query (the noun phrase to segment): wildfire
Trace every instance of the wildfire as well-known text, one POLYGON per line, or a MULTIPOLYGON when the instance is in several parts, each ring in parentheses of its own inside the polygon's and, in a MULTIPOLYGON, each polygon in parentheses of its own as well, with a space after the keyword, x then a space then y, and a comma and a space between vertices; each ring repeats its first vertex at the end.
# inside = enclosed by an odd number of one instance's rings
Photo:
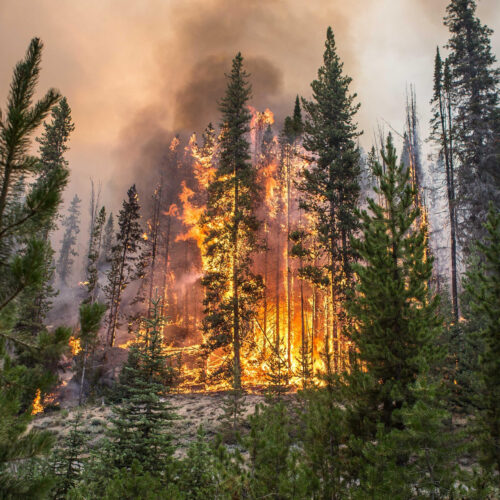
POLYGON ((36 394, 32 404, 32 409, 31 414, 34 415, 43 412, 44 408, 41 402, 41 391, 38 387, 36 394))
POLYGON ((81 350, 82 350, 80 337, 79 339, 73 336, 72 335, 69 339, 69 345, 71 349, 72 355, 73 356, 74 356, 78 355, 81 350))
POLYGON ((141 236, 144 241, 146 241, 150 238, 148 238, 148 235, 145 231, 141 236))

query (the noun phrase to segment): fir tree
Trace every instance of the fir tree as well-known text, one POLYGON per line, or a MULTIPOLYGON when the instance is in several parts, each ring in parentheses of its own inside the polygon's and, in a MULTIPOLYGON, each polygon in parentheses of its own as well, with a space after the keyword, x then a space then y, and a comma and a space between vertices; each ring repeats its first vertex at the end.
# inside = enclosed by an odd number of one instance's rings
MULTIPOLYGON (((20 298, 20 320, 15 328, 22 331, 29 331, 35 335, 43 329, 43 324, 52 304, 52 298, 56 296, 57 292, 53 287, 55 268, 53 263, 54 253, 49 237, 50 233, 56 228, 57 211, 54 211, 52 217, 47 219, 44 224, 33 226, 31 233, 37 235, 45 244, 43 275, 41 282, 25 289, 20 298)), ((64 156, 68 148, 69 137, 74 128, 71 117, 71 110, 67 102, 66 98, 62 98, 56 107, 52 108, 51 119, 50 123, 44 123, 44 131, 41 137, 36 139, 40 146, 40 164, 36 183, 43 183, 58 171, 67 178, 61 188, 65 187, 69 172, 68 163, 64 156)))
POLYGON ((79 227, 80 223, 80 206, 81 200, 76 194, 72 200, 68 210, 68 214, 61 224, 66 228, 61 243, 61 247, 56 269, 59 275, 59 278, 64 285, 68 285, 68 280, 71 275, 74 262, 74 259, 78 254, 75 249, 77 236, 80 231, 79 227))
POLYGON ((113 215, 111 212, 108 217, 104 231, 102 244, 101 261, 103 263, 107 263, 111 262, 112 258, 113 248, 115 244, 114 237, 115 232, 113 215))
MULTIPOLYGON (((301 207, 315 217, 315 229, 324 252, 324 262, 321 267, 329 280, 330 292, 331 318, 341 317, 340 304, 352 282, 352 270, 353 252, 348 240, 357 226, 357 220, 354 213, 359 194, 359 153, 355 141, 360 134, 353 119, 360 106, 354 104, 355 94, 351 95, 348 90, 352 79, 343 74, 343 66, 337 54, 333 31, 328 27, 323 59, 324 63, 318 71, 318 78, 312 82, 313 97, 311 101, 303 100, 303 105, 306 115, 305 119, 303 144, 305 149, 313 153, 315 158, 303 172, 303 179, 299 186, 301 193, 301 207)), ((329 344, 333 341, 335 370, 340 368, 340 324, 335 319, 330 326, 325 345, 329 348, 329 344)))
POLYGON ((17 303, 21 293, 29 287, 38 286, 45 280, 47 245, 35 236, 36 230, 53 220, 67 179, 67 171, 61 168, 53 169, 45 177, 40 175, 41 165, 38 159, 28 154, 31 144, 30 137, 59 99, 59 93, 52 89, 33 105, 33 99, 39 75, 42 45, 39 39, 35 38, 31 42, 24 60, 20 61, 15 67, 5 114, 0 117, 0 260, 3 270, 0 277, 0 403, 0 498, 32 498, 43 495, 50 484, 47 478, 39 477, 23 478, 16 474, 16 464, 29 463, 48 452, 53 440, 48 433, 27 429, 31 416, 31 409, 26 400, 32 401, 36 392, 34 387, 44 386, 44 391, 54 380, 54 373, 47 370, 47 365, 53 365, 60 353, 60 345, 70 337, 65 329, 58 329, 52 334, 43 331, 35 341, 23 338, 20 332, 12 333, 12 327, 18 320, 17 303), (12 343, 7 350, 6 338, 16 345, 17 356, 12 357, 12 343), (35 180, 26 191, 23 179, 29 176, 35 180), (43 363, 35 363, 36 358, 43 359, 43 363))
POLYGON ((86 440, 81 428, 82 422, 82 416, 79 412, 74 418, 71 424, 71 429, 61 445, 54 450, 52 458, 53 467, 56 478, 56 485, 53 491, 53 498, 58 499, 62 499, 66 498, 69 491, 77 484, 82 472, 84 447, 86 440))
POLYGON ((144 319, 144 323, 137 333, 134 344, 130 348, 128 362, 124 365, 123 370, 128 384, 126 388, 127 398, 120 404, 113 407, 112 427, 108 436, 109 442, 104 453, 103 460, 114 468, 129 470, 135 461, 140 461, 143 471, 162 478, 166 483, 170 478, 173 452, 169 428, 173 415, 165 396, 167 389, 166 384, 171 377, 170 368, 167 363, 167 357, 164 351, 162 330, 164 320, 160 315, 160 299, 154 299, 151 304, 150 319, 144 319))
POLYGON ((451 99, 454 118, 455 142, 453 152, 459 160, 458 171, 458 187, 460 235, 465 248, 469 247, 470 242, 484 235, 483 224, 486 220, 489 200, 493 202, 496 208, 500 208, 500 179, 498 163, 499 149, 498 133, 499 134, 498 86, 500 74, 498 69, 494 67, 496 60, 492 52, 490 38, 493 30, 482 24, 476 16, 476 4, 474 0, 452 0, 448 5, 444 22, 451 34, 447 47, 450 51, 448 58, 451 81, 451 99))
POLYGON ((106 215, 105 207, 103 206, 98 212, 92 225, 90 233, 88 259, 86 274, 86 297, 85 301, 88 303, 92 303, 97 299, 98 291, 98 262, 101 254, 102 236, 106 215))
POLYGON ((111 268, 107 274, 108 282, 104 289, 107 298, 108 312, 106 341, 109 346, 113 346, 119 319, 121 300, 123 292, 130 282, 137 278, 137 271, 138 259, 143 233, 139 224, 140 214, 140 208, 136 189, 134 184, 128 191, 128 199, 123 202, 123 206, 119 213, 118 221, 119 231, 116 236, 116 244, 113 250, 111 268))
POLYGON ((304 498, 304 482, 300 476, 298 464, 298 454, 293 450, 292 431, 287 405, 282 401, 273 404, 256 406, 255 413, 249 417, 250 431, 245 440, 250 457, 250 465, 249 492, 250 498, 258 498, 267 497, 279 499, 295 499, 304 498))
POLYGON ((419 211, 414 202, 415 191, 409 181, 410 171, 402 164, 398 165, 395 149, 389 134, 385 150, 382 154, 383 165, 376 161, 373 167, 380 186, 374 190, 383 199, 378 204, 372 199, 368 200, 369 214, 365 209, 360 213, 363 238, 351 240, 365 265, 354 265, 357 277, 356 297, 347 303, 348 312, 354 320, 351 335, 357 350, 352 368, 363 369, 363 377, 373 380, 359 397, 373 405, 375 423, 382 422, 387 429, 400 426, 401 422, 393 414, 395 410, 401 409, 404 403, 411 403, 413 399, 410 388, 416 377, 434 363, 441 353, 435 345, 435 340, 440 328, 440 319, 437 314, 438 301, 436 297, 430 299, 427 284, 432 272, 432 259, 426 257, 425 228, 415 226, 419 211))
MULTIPOLYGON (((29 155, 30 136, 41 123, 60 97, 57 91, 51 90, 39 101, 32 104, 40 69, 42 43, 36 38, 31 41, 24 60, 18 63, 15 68, 5 115, 0 122, 0 171, 2 180, 0 184, 0 259, 4 266, 0 282, 0 320, 12 324, 15 300, 23 290, 43 282, 47 249, 45 244, 33 235, 33 228, 43 227, 53 218, 61 199, 61 193, 67 181, 67 170, 58 168, 43 177, 39 175, 40 163, 37 158, 29 155), (38 176, 28 192, 20 191, 22 177, 29 175, 38 176)), ((4 332, 9 329, 6 323, 2 328, 4 332)))
POLYGON ((451 271, 451 294, 454 318, 457 322, 459 314, 458 292, 457 257, 457 230, 456 201, 455 197, 456 185, 453 148, 454 128, 451 110, 452 103, 451 98, 451 80, 448 60, 443 64, 438 47, 435 60, 433 97, 431 101, 433 108, 433 116, 431 120, 431 137, 440 146, 440 152, 444 157, 446 181, 446 190, 450 228, 450 249, 451 271))
POLYGON ((242 343, 249 329, 250 322, 254 315, 255 305, 261 286, 261 279, 251 272, 252 253, 256 251, 256 236, 259 225, 254 212, 258 196, 255 170, 249 162, 249 144, 245 136, 249 131, 250 114, 246 106, 251 91, 240 53, 234 58, 225 96, 221 101, 222 131, 219 147, 220 151, 220 161, 213 180, 208 187, 208 203, 202 222, 208 226, 205 241, 207 263, 202 283, 206 289, 204 328, 208 338, 206 347, 210 350, 222 348, 227 352, 228 361, 225 367, 227 375, 231 376, 234 390, 241 390, 241 351, 242 343))
POLYGON ((99 340, 98 333, 101 326, 102 319, 106 311, 106 305, 94 302, 88 303, 84 302, 80 307, 79 315, 80 317, 80 333, 78 337, 81 349, 77 360, 78 368, 78 372, 80 376, 79 401, 79 406, 84 402, 85 394, 85 383, 88 376, 87 372, 90 366, 90 372, 93 373, 93 362, 96 348, 99 340))
POLYGON ((484 243, 478 243, 478 249, 482 258, 483 262, 468 272, 465 284, 470 297, 468 320, 475 323, 478 329, 475 333, 480 347, 478 368, 476 373, 478 393, 474 399, 478 409, 478 422, 480 429, 480 453, 482 461, 486 468, 496 469, 496 474, 500 473, 500 316, 500 213, 491 203, 486 226, 487 236, 484 243))

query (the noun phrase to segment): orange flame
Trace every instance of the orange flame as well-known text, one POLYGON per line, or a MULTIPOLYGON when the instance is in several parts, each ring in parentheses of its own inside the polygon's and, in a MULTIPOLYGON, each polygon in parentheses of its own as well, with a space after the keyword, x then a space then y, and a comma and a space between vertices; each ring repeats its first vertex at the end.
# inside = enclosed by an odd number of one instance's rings
POLYGON ((69 339, 69 345, 71 349, 72 355, 73 356, 77 356, 82 349, 81 344, 81 339, 73 336, 72 335, 69 339))
POLYGON ((36 394, 32 404, 32 409, 31 414, 34 415, 43 412, 44 408, 41 402, 41 391, 38 387, 36 394))

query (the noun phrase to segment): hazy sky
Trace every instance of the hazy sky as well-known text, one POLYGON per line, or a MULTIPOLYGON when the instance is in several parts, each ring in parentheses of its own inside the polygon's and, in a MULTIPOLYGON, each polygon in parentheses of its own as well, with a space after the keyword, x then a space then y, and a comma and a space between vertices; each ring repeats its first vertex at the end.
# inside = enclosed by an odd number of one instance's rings
MULTIPOLYGON (((124 197, 124 187, 148 166, 140 154, 153 136, 160 142, 169 140, 173 130, 199 131, 211 120, 217 123, 216 100, 223 90, 223 75, 236 51, 242 51, 252 75, 255 103, 258 108, 270 107, 280 117, 291 111, 295 94, 309 96, 309 85, 321 63, 326 27, 332 25, 340 55, 345 62, 345 70, 353 79, 352 87, 362 105, 358 120, 365 133, 361 143, 369 147, 378 123, 388 122, 399 131, 403 127, 405 92, 409 84, 415 84, 422 132, 427 130, 435 46, 446 42, 448 34, 441 22, 448 0, 50 0, 0 0, 0 106, 4 106, 14 64, 22 57, 32 36, 39 36, 45 44, 39 90, 56 87, 68 98, 76 126, 68 156, 73 171, 67 199, 78 189, 84 195, 88 192, 89 176, 102 181, 104 198, 115 201, 124 197)), ((496 31, 500 31, 500 8, 497 0, 481 0, 478 9, 480 19, 496 31)), ((495 53, 499 54, 500 38, 496 32, 492 41, 495 53)))

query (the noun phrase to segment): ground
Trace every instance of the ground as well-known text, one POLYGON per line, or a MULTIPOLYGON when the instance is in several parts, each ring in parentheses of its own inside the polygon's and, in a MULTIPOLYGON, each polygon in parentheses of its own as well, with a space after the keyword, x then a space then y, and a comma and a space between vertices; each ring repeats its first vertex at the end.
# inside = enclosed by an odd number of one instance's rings
MULTIPOLYGON (((172 407, 178 417, 173 423, 172 435, 181 455, 193 439, 194 441, 198 428, 202 425, 208 438, 215 436, 220 430, 220 418, 223 412, 222 405, 225 393, 220 392, 212 393, 174 394, 169 396, 172 407)), ((55 433, 58 441, 68 433, 71 428, 71 423, 78 412, 82 411, 82 430, 89 438, 88 443, 91 447, 96 445, 99 440, 103 435, 111 414, 111 406, 104 404, 86 405, 81 408, 77 406, 56 410, 48 410, 35 416, 31 425, 37 429, 49 430, 55 433)), ((247 394, 245 401, 245 417, 253 412, 256 404, 264 401, 264 396, 255 394, 247 394)))

